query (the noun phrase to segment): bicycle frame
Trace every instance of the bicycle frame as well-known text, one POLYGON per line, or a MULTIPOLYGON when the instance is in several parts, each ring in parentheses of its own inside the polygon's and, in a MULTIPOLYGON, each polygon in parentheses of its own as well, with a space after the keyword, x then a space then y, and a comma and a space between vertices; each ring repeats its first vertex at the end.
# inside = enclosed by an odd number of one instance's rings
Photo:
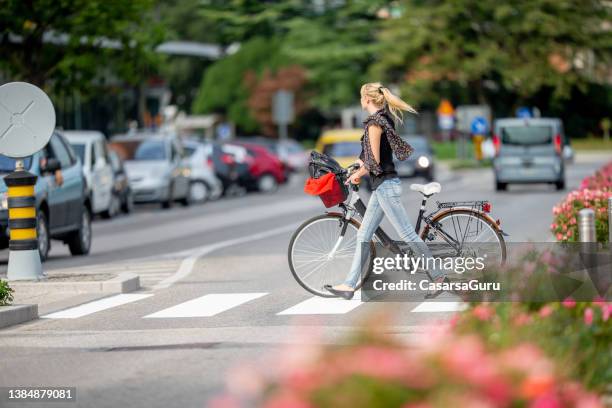
MULTIPOLYGON (((470 207, 473 209, 484 206, 488 201, 437 202, 438 208, 429 214, 425 215, 427 200, 433 194, 430 194, 423 197, 419 211, 415 228, 415 232, 419 235, 423 221, 429 228, 433 230, 456 251, 461 251, 461 243, 447 233, 435 222, 432 219, 439 211, 446 208, 465 207, 470 207)), ((338 206, 342 209, 344 222, 342 229, 340 238, 331 252, 332 256, 339 246, 346 230, 349 221, 356 212, 363 220, 367 207, 358 193, 359 187, 353 184, 348 204, 343 203, 338 206)), ((398 254, 404 253, 398 246, 396 242, 379 226, 375 231, 375 235, 383 246, 392 252, 398 254)))

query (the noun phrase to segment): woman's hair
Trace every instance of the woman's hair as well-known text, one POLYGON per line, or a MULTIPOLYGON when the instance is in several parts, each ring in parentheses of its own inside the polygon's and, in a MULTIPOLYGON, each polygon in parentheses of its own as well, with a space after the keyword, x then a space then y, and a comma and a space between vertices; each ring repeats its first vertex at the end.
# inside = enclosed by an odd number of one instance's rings
POLYGON ((392 115, 399 121, 402 122, 403 111, 407 111, 415 114, 419 114, 415 109, 400 98, 392 93, 389 89, 385 87, 379 82, 375 82, 373 83, 366 83, 361 88, 361 95, 371 99, 376 106, 383 107, 387 107, 392 115))

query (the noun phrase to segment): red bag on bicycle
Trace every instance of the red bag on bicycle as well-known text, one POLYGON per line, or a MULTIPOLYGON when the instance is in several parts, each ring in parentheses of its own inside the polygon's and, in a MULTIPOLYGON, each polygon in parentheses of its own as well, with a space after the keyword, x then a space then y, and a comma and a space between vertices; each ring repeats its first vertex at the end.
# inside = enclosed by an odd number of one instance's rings
POLYGON ((345 201, 348 195, 347 189, 343 187, 337 177, 332 173, 328 173, 318 178, 308 178, 304 187, 304 190, 307 194, 319 196, 323 203, 327 208, 337 205, 345 201))

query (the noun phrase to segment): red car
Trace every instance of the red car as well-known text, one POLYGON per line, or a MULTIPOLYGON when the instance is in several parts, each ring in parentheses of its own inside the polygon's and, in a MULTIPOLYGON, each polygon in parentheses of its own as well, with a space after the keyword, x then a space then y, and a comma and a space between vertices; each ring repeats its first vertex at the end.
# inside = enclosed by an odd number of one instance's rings
POLYGON ((286 170, 280 159, 269 150, 261 145, 245 142, 232 142, 231 144, 242 146, 247 149, 247 155, 246 162, 248 166, 248 170, 249 176, 247 182, 247 188, 264 192, 272 192, 276 190, 279 184, 286 182, 286 170))

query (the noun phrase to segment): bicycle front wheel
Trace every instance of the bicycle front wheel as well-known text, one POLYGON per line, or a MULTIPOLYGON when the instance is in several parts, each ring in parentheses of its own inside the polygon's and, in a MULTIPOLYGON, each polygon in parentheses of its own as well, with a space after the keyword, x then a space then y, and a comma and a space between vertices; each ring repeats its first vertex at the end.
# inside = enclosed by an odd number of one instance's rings
MULTIPOLYGON (((324 214, 310 219, 305 222, 296 230, 291 239, 288 249, 288 260, 290 269, 297 282, 306 290, 318 296, 327 297, 335 297, 322 287, 326 284, 337 284, 343 282, 350 270, 357 243, 357 232, 361 224, 354 219, 346 220, 339 214, 324 214)), ((367 262, 375 256, 374 244, 370 242, 370 255, 367 262)), ((360 287, 366 276, 363 276, 357 287, 360 287)))

